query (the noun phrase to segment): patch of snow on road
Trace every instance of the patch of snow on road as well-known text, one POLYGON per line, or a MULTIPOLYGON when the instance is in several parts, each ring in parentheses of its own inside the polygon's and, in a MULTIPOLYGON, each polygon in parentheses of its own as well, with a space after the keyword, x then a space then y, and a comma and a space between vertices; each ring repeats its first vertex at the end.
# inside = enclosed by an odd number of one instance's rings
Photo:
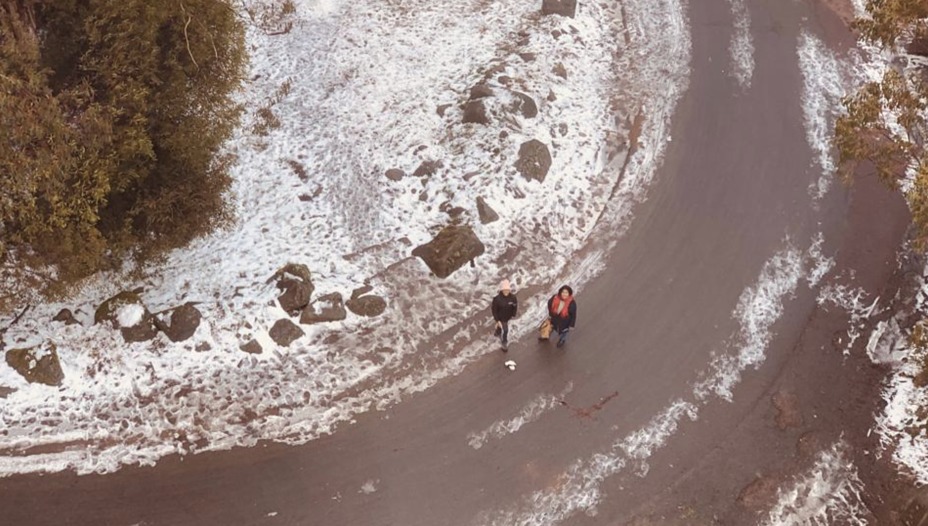
POLYGON ((836 306, 848 312, 850 316, 847 333, 847 340, 839 339, 837 343, 844 345, 843 352, 845 356, 849 355, 854 344, 861 335, 866 326, 866 321, 877 309, 879 302, 879 297, 868 303, 866 291, 859 287, 853 287, 845 283, 839 283, 837 278, 832 282, 826 283, 819 291, 816 301, 822 307, 836 306))
POLYGON ((573 390, 573 383, 569 382, 566 388, 557 394, 550 395, 539 395, 528 402, 516 416, 509 420, 497 421, 483 431, 468 434, 468 444, 475 449, 479 449, 490 439, 497 439, 516 432, 525 425, 536 421, 549 411, 563 404, 564 397, 573 390))
POLYGON ((751 25, 750 16, 744 0, 729 0, 733 17, 733 32, 729 48, 731 59, 732 74, 742 88, 746 90, 750 88, 755 65, 753 40, 751 32, 751 25))
POLYGON ((853 462, 847 458, 846 450, 848 446, 843 442, 838 442, 828 449, 822 451, 817 455, 813 466, 789 488, 780 490, 777 503, 762 524, 766 526, 829 526, 837 524, 859 526, 867 525, 870 513, 862 498, 863 486, 853 462))
POLYGON ((822 41, 804 29, 800 34, 797 50, 800 68, 803 76, 802 103, 807 142, 817 155, 816 161, 821 173, 817 181, 810 184, 809 192, 815 200, 821 199, 827 192, 836 173, 836 167, 832 152, 832 138, 835 120, 842 108, 840 102, 853 86, 852 80, 845 72, 851 68, 825 46, 822 41))

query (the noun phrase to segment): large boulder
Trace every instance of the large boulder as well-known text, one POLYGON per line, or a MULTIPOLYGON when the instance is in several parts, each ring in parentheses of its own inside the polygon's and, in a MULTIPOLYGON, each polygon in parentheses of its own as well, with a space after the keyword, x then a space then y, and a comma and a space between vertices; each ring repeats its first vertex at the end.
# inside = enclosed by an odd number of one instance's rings
POLYGON ((529 180, 536 180, 543 183, 552 163, 552 159, 547 146, 534 138, 522 144, 519 150, 519 157, 515 164, 517 171, 524 177, 529 180))
POLYGON ((311 273, 307 266, 302 264, 288 263, 280 269, 272 276, 271 280, 277 280, 277 288, 283 292, 277 298, 282 310, 293 316, 309 304, 314 289, 311 273))
POLYGON ((163 325, 159 327, 171 341, 176 342, 184 341, 192 337, 201 322, 202 316, 201 312, 191 303, 186 303, 172 311, 170 318, 170 326, 163 325))
POLYGON ((537 116, 538 112, 537 105, 532 97, 522 93, 513 91, 514 100, 512 106, 512 110, 521 113, 524 118, 533 118, 537 116))
POLYGON ((290 345, 294 341, 301 337, 305 334, 301 328, 290 320, 285 318, 277 321, 272 327, 269 332, 271 339, 277 344, 285 347, 290 345))
POLYGON ((485 252, 485 247, 470 227, 465 225, 449 225, 442 229, 436 237, 429 242, 414 249, 412 255, 421 258, 433 273, 440 278, 445 278, 465 264, 485 252))
POLYGON ((462 123, 472 123, 486 125, 490 123, 486 108, 482 100, 477 99, 467 102, 463 109, 462 123))
POLYGON ((300 319, 300 324, 310 324, 330 322, 343 320, 348 316, 340 293, 332 293, 320 297, 314 302, 303 309, 300 319))
POLYGON ((576 16, 577 0, 543 0, 542 5, 542 15, 559 15, 572 18, 576 16))
POLYGON ((346 306, 356 315, 368 317, 373 317, 381 315, 385 310, 387 305, 385 300, 380 296, 368 294, 352 298, 346 302, 346 306))
POLYGON ((95 312, 94 319, 95 324, 107 324, 119 329, 125 341, 129 343, 147 341, 152 339, 158 334, 157 322, 154 316, 143 303, 137 291, 124 291, 104 301, 95 312))
POLYGON ((61 368, 55 345, 51 342, 43 345, 24 349, 12 349, 6 353, 6 362, 30 383, 39 383, 52 386, 59 386, 65 377, 61 368))

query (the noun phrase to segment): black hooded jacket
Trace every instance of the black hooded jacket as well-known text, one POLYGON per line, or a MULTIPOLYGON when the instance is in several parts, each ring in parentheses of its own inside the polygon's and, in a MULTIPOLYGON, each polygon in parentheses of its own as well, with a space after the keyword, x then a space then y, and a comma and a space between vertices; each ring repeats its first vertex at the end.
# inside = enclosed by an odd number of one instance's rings
POLYGON ((503 295, 501 291, 493 298, 491 308, 494 320, 502 322, 507 322, 516 316, 518 308, 518 302, 514 293, 510 292, 509 295, 503 295))

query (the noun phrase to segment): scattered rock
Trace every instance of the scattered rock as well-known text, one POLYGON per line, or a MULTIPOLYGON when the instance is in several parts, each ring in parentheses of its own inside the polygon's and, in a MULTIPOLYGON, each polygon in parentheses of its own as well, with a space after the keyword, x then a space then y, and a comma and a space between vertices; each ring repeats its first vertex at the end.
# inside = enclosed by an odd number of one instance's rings
POLYGON ((433 240, 414 249, 411 254, 421 258, 435 275, 440 278, 445 278, 469 261, 484 253, 485 247, 468 225, 449 225, 442 229, 433 240))
POLYGON ((519 53, 518 55, 523 61, 527 62, 531 62, 535 60, 537 56, 533 53, 525 52, 523 53, 519 53))
POLYGON ((457 205, 456 207, 450 207, 446 212, 452 220, 462 218, 466 213, 466 209, 457 205))
POLYGON ((287 318, 277 320, 269 331, 269 335, 274 342, 284 347, 289 346, 292 342, 305 335, 304 331, 297 325, 287 318))
POLYGON ((277 299, 282 309, 289 314, 293 315, 299 312, 309 303, 314 287, 312 281, 311 273, 306 265, 300 264, 288 263, 272 276, 271 280, 277 279, 277 288, 284 291, 277 299))
POLYGON ((447 110, 447 109, 451 107, 451 104, 444 104, 437 106, 436 112, 440 117, 444 117, 444 115, 447 110))
POLYGON ((509 86, 512 82, 512 78, 508 76, 502 75, 497 79, 499 83, 505 86, 509 86))
POLYGON ((158 334, 158 329, 155 321, 155 317, 146 311, 146 313, 141 320, 135 325, 128 327, 121 327, 120 330, 124 340, 129 343, 148 341, 154 338, 158 334))
POLYGON ((201 322, 202 316, 201 312, 191 303, 186 303, 172 311, 170 318, 170 326, 159 327, 171 341, 176 342, 184 341, 192 337, 201 322))
POLYGON ((568 73, 565 67, 561 62, 557 62, 552 69, 553 74, 566 80, 568 77, 568 73))
POLYGON ((513 104, 512 109, 519 112, 526 118, 532 118, 536 117, 538 112, 537 105, 531 97, 525 94, 518 92, 512 92, 516 98, 513 104))
POLYGON ((197 352, 204 352, 212 350, 212 346, 209 343, 204 341, 197 344, 194 349, 197 352))
POLYGON ((319 297, 315 302, 303 309, 300 319, 300 324, 310 324, 330 322, 344 320, 347 316, 347 312, 345 308, 341 294, 336 292, 319 297))
POLYGON ((567 135, 569 128, 567 124, 562 122, 563 123, 559 123, 557 128, 559 133, 562 137, 567 135))
POLYGON ((549 94, 547 96, 547 100, 550 102, 554 102, 558 99, 552 90, 549 90, 549 94))
POLYGON ((529 180, 535 180, 543 182, 551 165, 552 161, 548 147, 543 143, 535 139, 533 139, 522 144, 519 150, 519 158, 515 164, 516 169, 524 177, 529 180))
POLYGON ((776 418, 776 424, 781 431, 791 428, 800 427, 803 422, 802 414, 799 408, 798 398, 793 394, 782 391, 779 391, 772 396, 772 402, 777 411, 776 418))
POLYGON ((543 0, 542 9, 542 15, 559 15, 572 18, 575 17, 577 2, 576 0, 543 0))
POLYGON ((759 476, 749 484, 744 487, 737 498, 737 502, 748 509, 760 509, 773 501, 777 493, 778 484, 777 481, 770 477, 759 476))
POLYGON ((393 168, 386 170, 385 174, 386 178, 392 181, 396 182, 401 180, 405 176, 405 172, 402 170, 393 168))
POLYGON ((442 161, 438 160, 426 160, 421 163, 416 169, 413 173, 413 176, 418 177, 428 177, 434 175, 443 165, 442 161))
POLYGON ((255 354, 260 354, 264 351, 260 343, 253 339, 248 342, 240 345, 240 349, 246 353, 255 354))
POLYGON ((486 202, 482 196, 478 196, 476 202, 479 219, 482 224, 488 224, 497 221, 499 217, 495 210, 486 202))
POLYGON ((347 308, 356 315, 368 317, 373 317, 381 315, 385 310, 387 305, 385 300, 382 297, 374 295, 364 295, 348 300, 346 303, 347 308))
POLYGON ((470 89, 469 100, 474 101, 483 98, 490 97, 494 95, 492 88, 488 85, 484 83, 480 83, 470 89))
POLYGON ((134 304, 139 305, 143 305, 142 301, 138 293, 134 291, 124 291, 104 301, 97 309, 94 316, 94 324, 99 324, 105 322, 111 323, 114 327, 118 327, 117 314, 120 309, 125 306, 134 304))
POLYGON ((485 106, 482 100, 473 100, 466 103, 463 109, 462 123, 473 123, 485 125, 489 124, 489 120, 485 106))
POLYGON ((0 386, 0 399, 4 399, 8 397, 9 395, 16 391, 16 389, 4 386, 0 386))
POLYGON ((373 286, 368 285, 364 285, 360 287, 353 290, 350 298, 355 299, 363 295, 373 291, 373 286))
POLYGON ((39 383, 52 386, 59 386, 64 378, 54 343, 47 343, 36 347, 21 349, 12 349, 6 353, 6 363, 31 383, 39 383))
POLYGON ((53 319, 55 321, 63 322, 67 325, 80 324, 75 318, 70 310, 66 308, 59 311, 53 319))

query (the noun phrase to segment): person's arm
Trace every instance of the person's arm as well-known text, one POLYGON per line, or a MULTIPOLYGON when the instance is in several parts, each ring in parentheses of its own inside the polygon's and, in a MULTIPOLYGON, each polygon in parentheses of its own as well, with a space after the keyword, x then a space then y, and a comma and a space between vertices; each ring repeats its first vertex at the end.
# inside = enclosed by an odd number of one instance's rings
POLYGON ((576 321, 576 313, 577 309, 575 301, 572 301, 570 305, 568 310, 569 316, 569 327, 574 329, 576 321))
POLYGON ((512 314, 513 318, 517 317, 518 313, 518 301, 517 297, 513 294, 513 312, 512 314))
POLYGON ((499 309, 498 303, 495 297, 494 298, 491 302, 491 309, 493 317, 495 322, 500 322, 499 309))

